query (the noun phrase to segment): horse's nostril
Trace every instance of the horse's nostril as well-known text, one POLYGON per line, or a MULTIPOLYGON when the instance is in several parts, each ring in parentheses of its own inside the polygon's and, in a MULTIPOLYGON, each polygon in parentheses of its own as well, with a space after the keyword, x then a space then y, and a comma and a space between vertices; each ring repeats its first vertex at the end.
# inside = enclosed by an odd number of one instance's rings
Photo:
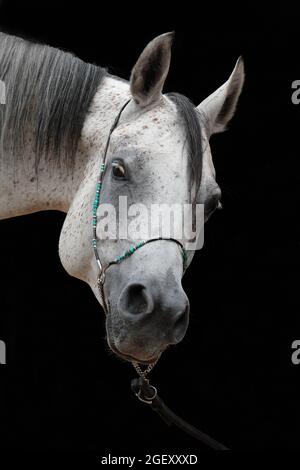
POLYGON ((118 310, 120 317, 129 322, 130 326, 139 327, 139 334, 144 335, 154 341, 166 341, 170 344, 176 344, 182 340, 187 330, 189 317, 189 303, 185 295, 178 295, 170 301, 167 296, 154 296, 151 291, 151 286, 147 286, 143 283, 134 282, 127 285, 122 291, 118 303, 118 310))
POLYGON ((132 315, 137 315, 144 314, 148 312, 151 304, 149 297, 147 294, 145 286, 141 284, 132 284, 127 287, 123 293, 121 300, 121 306, 123 311, 132 315))

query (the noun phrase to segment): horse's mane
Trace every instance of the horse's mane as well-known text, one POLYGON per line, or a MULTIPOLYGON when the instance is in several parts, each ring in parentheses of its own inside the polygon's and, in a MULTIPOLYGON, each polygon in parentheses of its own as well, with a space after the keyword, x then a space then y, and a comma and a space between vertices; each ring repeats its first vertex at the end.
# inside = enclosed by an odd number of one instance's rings
POLYGON ((35 155, 35 162, 36 172, 42 155, 51 160, 72 169, 75 155, 85 118, 92 100, 105 74, 105 69, 98 66, 86 63, 71 54, 52 47, 34 43, 9 35, 0 32, 0 79, 4 82, 6 90, 6 104, 0 106, 0 158, 7 157, 15 159, 23 158, 25 150, 33 151, 35 155))
POLYGON ((202 158, 203 154, 202 143, 201 125, 203 124, 200 114, 191 101, 186 97, 178 93, 168 93, 167 95, 175 104, 178 112, 182 119, 186 135, 186 142, 188 150, 188 155, 190 163, 189 167, 191 170, 191 183, 195 185, 196 193, 197 193, 201 183, 202 169, 202 158))
MULTIPOLYGON (((71 54, 52 47, 32 42, 0 32, 0 80, 4 81, 6 92, 6 104, 0 106, 0 159, 6 157, 15 161, 22 158, 26 152, 33 152, 35 156, 35 169, 38 174, 38 164, 43 154, 48 160, 61 165, 68 169, 72 169, 74 165, 74 160, 84 121, 92 100, 106 73, 105 69, 95 65, 88 64, 71 54)), ((202 161, 202 147, 200 123, 200 118, 194 105, 185 97, 179 94, 172 93, 167 95, 176 105, 185 127, 193 180, 199 188, 201 179, 202 161)))

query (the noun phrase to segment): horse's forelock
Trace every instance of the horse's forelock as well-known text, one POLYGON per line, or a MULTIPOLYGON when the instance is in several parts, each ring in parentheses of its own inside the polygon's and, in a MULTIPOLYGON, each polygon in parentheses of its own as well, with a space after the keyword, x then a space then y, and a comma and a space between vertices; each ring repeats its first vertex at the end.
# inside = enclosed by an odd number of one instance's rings
POLYGON ((178 93, 170 93, 166 95, 176 106, 178 112, 182 119, 185 128, 186 138, 186 142, 188 149, 188 157, 190 162, 191 176, 191 188, 194 184, 196 189, 195 195, 197 193, 201 182, 202 170, 202 157, 203 151, 202 146, 201 121, 200 114, 191 101, 186 97, 178 93))

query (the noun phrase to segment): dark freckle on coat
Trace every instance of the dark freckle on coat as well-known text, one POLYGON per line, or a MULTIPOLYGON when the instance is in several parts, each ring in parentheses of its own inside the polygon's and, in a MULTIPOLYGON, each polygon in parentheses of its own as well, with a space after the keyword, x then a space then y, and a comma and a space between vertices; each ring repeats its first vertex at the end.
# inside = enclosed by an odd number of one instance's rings
POLYGON ((144 124, 143 129, 148 129, 148 127, 149 126, 145 125, 144 124))
POLYGON ((33 178, 30 178, 30 182, 34 182, 35 181, 35 177, 31 177, 33 178))

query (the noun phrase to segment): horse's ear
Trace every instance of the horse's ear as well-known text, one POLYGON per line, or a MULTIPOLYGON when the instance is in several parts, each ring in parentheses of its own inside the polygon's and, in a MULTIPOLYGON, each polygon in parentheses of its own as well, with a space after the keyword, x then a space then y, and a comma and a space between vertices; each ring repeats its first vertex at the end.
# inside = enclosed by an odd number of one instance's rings
POLYGON ((165 80, 167 76, 170 64, 171 56, 171 49, 174 33, 167 33, 159 36, 152 40, 146 47, 140 56, 132 70, 130 82, 130 87, 132 96, 136 103, 143 107, 153 103, 160 99, 165 80))
POLYGON ((228 80, 219 88, 202 102, 198 107, 199 111, 205 116, 207 123, 207 127, 209 136, 215 133, 222 132, 225 130, 228 123, 234 115, 239 97, 243 87, 245 74, 244 73, 244 64, 241 56, 238 60, 232 73, 228 80))

